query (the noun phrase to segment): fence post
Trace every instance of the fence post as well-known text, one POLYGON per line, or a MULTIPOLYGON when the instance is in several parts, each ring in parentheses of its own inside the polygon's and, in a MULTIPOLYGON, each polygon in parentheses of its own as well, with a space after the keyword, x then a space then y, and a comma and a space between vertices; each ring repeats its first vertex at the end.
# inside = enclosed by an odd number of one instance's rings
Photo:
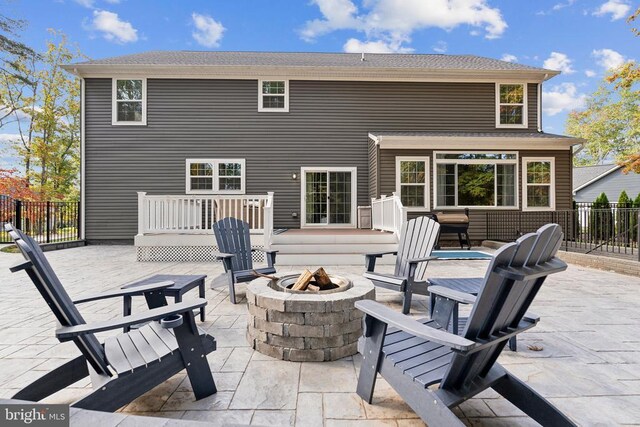
POLYGON ((82 233, 81 230, 82 219, 81 216, 81 200, 77 202, 76 210, 77 216, 76 214, 77 221, 76 225, 77 235, 77 240, 81 240, 82 233))
POLYGON ((46 216, 45 220, 46 234, 46 243, 50 243, 51 232, 51 228, 50 213, 51 215, 50 208, 50 201, 46 201, 46 210, 45 214, 46 216))
POLYGON ((137 192, 138 198, 138 236, 142 236, 144 234, 146 213, 145 210, 145 200, 146 192, 137 192))
POLYGON ((23 228, 22 225, 22 201, 20 200, 15 200, 15 227, 20 230, 24 229, 23 228))
POLYGON ((640 208, 637 213, 637 219, 636 224, 637 228, 636 239, 637 250, 638 256, 638 260, 640 263, 640 208))

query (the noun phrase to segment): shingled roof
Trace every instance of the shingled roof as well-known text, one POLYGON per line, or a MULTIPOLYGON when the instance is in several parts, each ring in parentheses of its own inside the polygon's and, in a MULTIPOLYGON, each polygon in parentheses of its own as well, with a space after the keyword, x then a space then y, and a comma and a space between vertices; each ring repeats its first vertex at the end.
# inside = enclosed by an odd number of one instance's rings
POLYGON ((526 79, 533 78, 542 81, 560 73, 556 71, 489 58, 471 55, 413 54, 380 54, 272 52, 171 51, 151 51, 141 53, 80 62, 63 67, 80 75, 98 74, 116 71, 148 72, 169 75, 171 71, 189 74, 202 73, 213 74, 212 79, 232 71, 242 79, 244 73, 246 78, 257 72, 274 71, 279 75, 288 73, 291 78, 313 77, 324 78, 343 77, 348 80, 352 77, 392 78, 397 75, 418 80, 425 77, 486 77, 492 74, 526 79))
POLYGON ((548 72, 553 71, 535 67, 483 57, 471 55, 413 54, 379 54, 325 53, 273 52, 230 52, 208 51, 151 51, 134 54, 80 62, 75 65, 109 65, 212 66, 281 66, 304 67, 339 67, 362 68, 425 68, 445 70, 526 70, 548 72))

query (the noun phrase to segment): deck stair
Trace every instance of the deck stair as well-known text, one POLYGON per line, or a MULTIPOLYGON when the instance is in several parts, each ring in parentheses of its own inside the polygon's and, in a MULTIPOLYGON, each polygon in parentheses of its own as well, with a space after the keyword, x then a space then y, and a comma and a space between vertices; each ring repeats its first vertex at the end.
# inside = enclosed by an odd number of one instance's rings
MULTIPOLYGON (((397 249, 398 241, 396 236, 392 233, 369 230, 335 229, 303 229, 299 230, 288 230, 282 233, 272 236, 271 249, 278 250, 277 265, 307 265, 311 266, 340 265, 364 265, 364 253, 373 252, 393 251, 397 249)), ((395 257, 388 256, 382 259, 381 264, 391 264, 395 263, 395 257)))

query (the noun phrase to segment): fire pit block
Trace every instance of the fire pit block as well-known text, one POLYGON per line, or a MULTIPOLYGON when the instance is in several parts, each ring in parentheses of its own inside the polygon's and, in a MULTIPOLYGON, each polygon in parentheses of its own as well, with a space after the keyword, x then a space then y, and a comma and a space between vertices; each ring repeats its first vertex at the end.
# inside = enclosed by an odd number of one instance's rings
POLYGON ((290 293, 279 290, 275 283, 268 279, 258 279, 251 282, 247 289, 247 296, 249 312, 247 338, 251 346, 259 352, 278 359, 293 361, 330 361, 353 355, 357 352, 357 340, 362 334, 361 321, 363 314, 353 306, 356 301, 364 299, 375 299, 375 288, 366 278, 351 278, 352 286, 342 291, 324 294, 320 293, 290 293))

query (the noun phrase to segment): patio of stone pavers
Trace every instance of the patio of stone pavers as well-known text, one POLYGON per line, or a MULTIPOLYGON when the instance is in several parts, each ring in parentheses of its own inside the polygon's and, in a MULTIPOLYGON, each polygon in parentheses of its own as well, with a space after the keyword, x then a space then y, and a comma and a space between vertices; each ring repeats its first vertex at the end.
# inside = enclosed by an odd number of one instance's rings
MULTIPOLYGON (((581 425, 640 424, 640 279, 571 265, 567 271, 548 278, 531 310, 542 317, 537 327, 519 336, 519 353, 504 351, 499 361, 581 425), (532 351, 528 345, 539 347, 542 351, 532 351)), ((207 290, 207 321, 199 324, 218 340, 218 348, 208 359, 219 389, 217 395, 195 402, 185 373, 181 373, 123 408, 123 412, 159 417, 207 421, 213 425, 242 424, 279 426, 296 425, 304 426, 379 425, 402 426, 424 425, 383 380, 378 382, 372 405, 366 404, 355 394, 359 357, 355 356, 332 362, 289 362, 276 360, 253 351, 245 339, 247 307, 245 303, 231 305, 226 290, 207 290)), ((55 320, 25 273, 11 274, 7 268, 21 259, 21 255, 0 253, 0 398, 8 398, 35 379, 78 354, 73 343, 60 344, 54 337, 55 320)), ((222 271, 221 265, 198 263, 135 263, 134 248, 129 246, 91 246, 46 253, 71 297, 102 291, 155 274, 208 274, 207 283, 222 271)), ((470 425, 536 425, 532 421, 495 393, 488 391, 461 405, 455 412, 470 425)), ((471 277, 484 274, 487 261, 443 261, 430 263, 427 273, 432 276, 471 277)), ((108 300, 79 306, 88 322, 121 316, 121 300, 108 300)), ((48 402, 69 403, 82 396, 90 385, 88 379, 47 398, 48 402)), ((377 289, 377 299, 400 309, 400 294, 377 289)), ((427 316, 427 298, 417 296, 412 309, 414 316, 427 316)), ((363 266, 339 267, 324 266, 336 272, 362 274, 363 266)), ((300 267, 278 266, 278 273, 298 271, 300 267)), ((133 311, 145 309, 143 299, 137 298, 133 311)), ((245 286, 239 285, 237 294, 243 298, 245 286)), ((192 291, 185 298, 195 298, 198 292, 192 291)))

